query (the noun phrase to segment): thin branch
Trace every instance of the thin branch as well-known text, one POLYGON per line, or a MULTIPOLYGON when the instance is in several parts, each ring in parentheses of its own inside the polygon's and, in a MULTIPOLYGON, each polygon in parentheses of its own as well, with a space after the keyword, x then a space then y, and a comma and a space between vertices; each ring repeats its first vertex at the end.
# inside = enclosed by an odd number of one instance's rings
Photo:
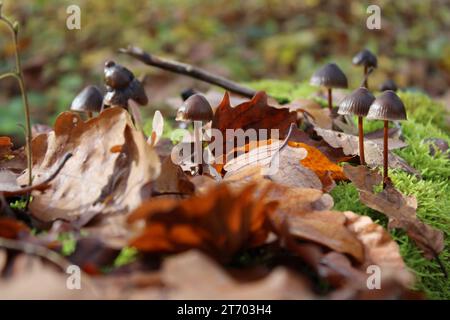
POLYGON ((212 84, 219 86, 225 89, 249 98, 251 98, 255 95, 256 91, 225 78, 211 73, 201 68, 193 66, 188 64, 166 59, 149 54, 145 52, 139 47, 130 46, 127 48, 120 48, 118 52, 126 54, 144 63, 144 64, 160 68, 172 72, 192 77, 203 81, 212 84))

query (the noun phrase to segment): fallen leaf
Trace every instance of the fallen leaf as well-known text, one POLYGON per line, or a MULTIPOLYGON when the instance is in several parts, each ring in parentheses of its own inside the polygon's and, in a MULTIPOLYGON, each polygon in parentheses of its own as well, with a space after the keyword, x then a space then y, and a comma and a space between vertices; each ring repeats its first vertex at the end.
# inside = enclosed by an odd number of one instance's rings
POLYGON ((10 239, 17 239, 21 234, 25 234, 29 232, 29 228, 23 223, 17 220, 9 218, 0 218, 0 237, 10 239))
POLYGON ((227 162, 223 168, 226 172, 224 180, 236 180, 236 175, 242 179, 248 181, 250 177, 254 178, 259 174, 260 176, 281 184, 293 187, 322 189, 323 185, 315 173, 301 164, 301 160, 305 158, 307 154, 304 148, 291 147, 286 141, 274 140, 269 143, 265 143, 260 147, 254 148, 238 157, 227 162))
MULTIPOLYGON (((335 148, 342 148, 345 155, 359 155, 359 150, 358 137, 356 136, 336 131, 323 129, 315 126, 315 131, 330 145, 335 148)), ((364 143, 365 157, 367 163, 370 167, 381 166, 383 165, 383 145, 377 140, 369 140, 365 139, 364 143)), ((393 168, 397 168, 416 175, 420 175, 418 171, 407 164, 405 160, 389 151, 388 156, 389 167, 393 168)), ((390 149, 407 146, 406 144, 390 139, 391 145, 388 143, 390 149)))
POLYGON ((7 170, 11 171, 15 173, 19 173, 26 168, 26 157, 24 147, 17 150, 12 150, 13 145, 9 137, 0 137, 0 170, 7 170))
POLYGON ((153 118, 152 125, 152 132, 147 142, 152 146, 155 146, 161 138, 163 133, 164 127, 164 119, 160 111, 156 110, 153 118))
POLYGON ((444 248, 444 241, 442 231, 435 229, 419 220, 416 215, 417 203, 415 197, 402 195, 391 183, 387 183, 386 187, 381 193, 374 193, 374 186, 379 185, 383 179, 377 172, 371 171, 367 168, 363 166, 353 167, 347 164, 344 168, 345 173, 358 189, 361 202, 375 210, 384 213, 389 219, 389 228, 402 228, 423 252, 428 259, 435 258, 444 248))
POLYGON ((330 112, 328 108, 324 108, 313 100, 309 99, 297 99, 283 106, 290 109, 288 110, 292 111, 296 111, 297 113, 298 120, 301 120, 308 116, 312 117, 316 125, 322 128, 328 129, 332 129, 332 119, 330 116, 330 112))
POLYGON ((186 175, 181 168, 181 167, 173 163, 170 156, 162 160, 161 169, 162 174, 153 182, 152 187, 152 194, 155 195, 173 194, 180 195, 189 195, 193 193, 195 189, 194 185, 190 182, 186 175))
MULTIPOLYGON (((257 131, 258 139, 262 140, 259 136, 258 129, 267 129, 267 135, 264 139, 271 139, 271 129, 279 129, 279 138, 283 139, 290 127, 291 123, 296 123, 296 112, 291 112, 285 108, 278 108, 268 105, 267 96, 264 92, 258 92, 252 99, 233 107, 230 104, 229 94, 225 93, 222 101, 215 113, 212 122, 212 128, 220 130, 224 139, 224 155, 231 151, 225 149, 227 140, 231 138, 226 135, 226 129, 234 129, 232 130, 242 129, 245 131, 249 129, 254 129, 257 131)), ((240 147, 233 144, 234 147, 240 147)))
POLYGON ((296 274, 283 267, 277 267, 266 276, 261 279, 255 281, 239 282, 231 277, 226 271, 214 261, 200 252, 194 251, 190 251, 166 259, 163 264, 162 271, 162 281, 166 284, 169 289, 167 292, 169 299, 217 299, 221 300, 270 299, 312 299, 316 296, 311 290, 306 282, 296 274))
POLYGON ((320 211, 302 212, 298 212, 295 208, 283 205, 282 200, 280 206, 272 216, 276 224, 287 223, 291 235, 301 239, 306 239, 321 244, 338 252, 345 253, 350 255, 360 262, 364 262, 364 249, 361 243, 345 225, 346 219, 342 212, 324 210, 320 211))
POLYGON ((262 244, 267 236, 268 230, 265 224, 267 214, 273 209, 274 205, 263 202, 264 193, 254 194, 256 185, 249 185, 238 192, 232 192, 226 184, 221 184, 207 193, 182 200, 170 198, 147 200, 129 216, 128 221, 132 223, 142 219, 146 220, 146 226, 140 235, 131 241, 130 245, 140 250, 150 252, 178 252, 193 248, 198 248, 214 256, 221 261, 227 261, 238 251, 244 248, 262 244))
POLYGON ((0 158, 3 158, 4 156, 9 154, 13 145, 10 138, 8 137, 0 136, 0 158))
POLYGON ((346 176, 344 175, 342 167, 339 166, 329 160, 321 151, 314 147, 303 143, 289 142, 290 146, 298 148, 304 148, 307 152, 307 156, 301 160, 301 164, 306 167, 314 171, 317 175, 324 185, 330 185, 329 177, 336 181, 347 180, 346 176))
POLYGON ((82 285, 79 290, 68 290, 67 283, 68 278, 66 274, 57 270, 52 266, 42 262, 39 258, 23 254, 16 258, 14 262, 12 275, 6 278, 0 278, 0 299, 41 299, 45 300, 50 299, 66 300, 71 299, 94 299, 98 297, 92 287, 85 285, 84 280, 85 275, 81 276, 82 285))
MULTIPOLYGON (((33 200, 30 205, 30 210, 34 216, 43 221, 52 221, 57 219, 74 220, 84 216, 93 216, 98 213, 119 212, 131 210, 139 205, 141 201, 140 188, 158 176, 160 168, 159 159, 155 152, 147 145, 143 135, 134 129, 129 114, 121 108, 111 108, 105 110, 97 117, 85 122, 76 114, 68 112, 62 113, 55 122, 54 131, 46 135, 40 135, 33 139, 33 167, 34 181, 38 183, 46 179, 48 175, 58 167, 62 157, 68 152, 73 154, 56 178, 52 182, 49 189, 43 194, 33 192, 33 200), (118 145, 123 145, 121 153, 111 153, 110 149, 118 145)), ((19 182, 26 179, 27 172, 19 178, 19 182)))
POLYGON ((400 283, 409 288, 413 283, 413 276, 406 266, 400 253, 399 245, 395 242, 387 231, 380 225, 372 221, 371 217, 359 215, 349 211, 343 212, 347 219, 346 224, 347 228, 354 233, 364 246, 365 256, 365 262, 360 268, 364 270, 371 265, 375 265, 381 268, 383 273, 389 272, 400 283))

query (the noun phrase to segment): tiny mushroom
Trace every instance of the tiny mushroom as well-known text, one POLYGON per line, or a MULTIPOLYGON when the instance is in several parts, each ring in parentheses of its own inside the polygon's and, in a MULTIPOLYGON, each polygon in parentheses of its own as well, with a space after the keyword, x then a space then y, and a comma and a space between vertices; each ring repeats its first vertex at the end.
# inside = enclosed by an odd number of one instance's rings
POLYGON ((366 119, 375 120, 384 120, 384 139, 383 158, 384 162, 383 179, 383 186, 385 187, 389 179, 388 176, 388 122, 391 121, 406 120, 407 118, 405 107, 401 99, 397 95, 393 90, 383 91, 383 93, 375 99, 371 106, 366 119))
POLYGON ((194 94, 189 97, 177 111, 176 121, 190 122, 193 121, 194 133, 194 146, 195 150, 194 157, 194 161, 198 166, 198 173, 201 174, 203 170, 202 163, 203 154, 202 149, 202 138, 201 140, 203 122, 207 123, 212 120, 213 116, 213 111, 209 102, 203 95, 199 94, 194 94))
POLYGON ((382 83, 380 87, 380 91, 384 91, 391 90, 395 92, 399 89, 398 88, 396 84, 393 80, 389 79, 382 83))
POLYGON ((364 66, 364 75, 365 77, 363 86, 367 88, 368 88, 368 81, 366 76, 368 73, 370 69, 374 69, 377 68, 378 63, 377 58, 372 52, 367 49, 363 49, 363 50, 359 52, 353 57, 352 62, 355 65, 360 65, 364 66))
POLYGON ((376 98, 364 87, 360 87, 344 98, 341 102, 339 106, 338 114, 345 115, 354 115, 358 116, 359 147, 360 164, 365 166, 364 142, 363 123, 363 119, 368 113, 371 105, 376 98))
POLYGON ((180 95, 182 100, 185 101, 191 96, 197 93, 197 91, 192 88, 188 88, 184 90, 180 93, 180 95))
POLYGON ((92 118, 92 115, 94 112, 99 113, 101 112, 103 100, 103 96, 100 90, 95 86, 90 85, 84 88, 74 99, 71 104, 70 110, 82 113, 86 113, 88 116, 88 118, 92 118))
POLYGON ((131 71, 113 61, 107 61, 105 64, 104 73, 107 92, 104 98, 104 102, 105 106, 115 106, 124 108, 128 110, 128 100, 131 99, 140 105, 146 105, 148 102, 148 98, 142 85, 139 80, 136 79, 131 71))
POLYGON ((347 78, 340 68, 334 63, 328 63, 320 69, 315 72, 310 79, 310 83, 313 85, 326 87, 328 90, 328 107, 331 112, 332 108, 333 108, 332 103, 332 88, 348 88, 348 83, 347 78))

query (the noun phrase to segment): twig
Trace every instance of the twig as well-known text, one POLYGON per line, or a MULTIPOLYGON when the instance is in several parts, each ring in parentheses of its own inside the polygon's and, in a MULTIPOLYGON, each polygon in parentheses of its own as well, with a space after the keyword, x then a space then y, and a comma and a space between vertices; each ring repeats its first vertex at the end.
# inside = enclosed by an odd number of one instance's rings
POLYGON ((25 137, 26 145, 27 164, 28 172, 28 185, 31 186, 32 182, 32 161, 31 146, 32 134, 31 129, 30 110, 29 105, 28 98, 25 85, 18 48, 18 40, 19 26, 17 22, 13 24, 10 20, 3 16, 1 10, 2 4, 0 1, 0 20, 7 25, 11 32, 14 46, 15 50, 15 71, 6 73, 0 76, 0 80, 7 77, 11 76, 16 78, 19 84, 20 89, 23 103, 26 122, 26 133, 25 137))
POLYGON ((24 188, 12 191, 3 191, 2 193, 6 196, 10 196, 14 195, 14 196, 27 194, 34 190, 39 189, 43 189, 57 176, 64 166, 68 159, 72 157, 72 153, 67 153, 61 162, 58 167, 47 179, 42 182, 38 184, 29 186, 24 188))
POLYGON ((139 47, 130 46, 127 48, 122 48, 117 51, 128 55, 144 63, 144 64, 156 67, 179 74, 183 74, 221 87, 232 92, 239 94, 246 97, 251 98, 255 95, 256 91, 225 78, 211 73, 201 68, 193 66, 188 64, 166 59, 149 54, 145 52, 139 47))
MULTIPOLYGON (((69 266, 74 265, 67 260, 56 252, 49 249, 43 246, 28 242, 0 237, 0 247, 12 250, 23 252, 30 255, 38 256, 47 260, 51 262, 57 266, 65 272, 69 266)), ((98 296, 99 294, 96 288, 92 282, 87 274, 83 272, 80 280, 91 290, 94 295, 98 296)))

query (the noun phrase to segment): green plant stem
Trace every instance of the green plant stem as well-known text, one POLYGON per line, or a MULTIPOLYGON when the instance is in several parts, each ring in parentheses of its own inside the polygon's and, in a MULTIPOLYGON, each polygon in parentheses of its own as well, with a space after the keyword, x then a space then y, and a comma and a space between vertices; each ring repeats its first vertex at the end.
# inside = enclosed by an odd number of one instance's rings
POLYGON ((31 186, 32 182, 32 160, 31 145, 32 135, 31 128, 30 111, 28 99, 23 75, 22 71, 21 64, 18 47, 18 31, 11 22, 0 13, 0 20, 4 22, 8 26, 10 30, 12 35, 15 52, 15 62, 16 68, 15 72, 9 72, 4 74, 0 76, 0 80, 4 78, 12 76, 16 78, 19 84, 23 103, 26 123, 25 129, 26 133, 25 135, 26 149, 27 160, 28 178, 28 185, 31 186))

